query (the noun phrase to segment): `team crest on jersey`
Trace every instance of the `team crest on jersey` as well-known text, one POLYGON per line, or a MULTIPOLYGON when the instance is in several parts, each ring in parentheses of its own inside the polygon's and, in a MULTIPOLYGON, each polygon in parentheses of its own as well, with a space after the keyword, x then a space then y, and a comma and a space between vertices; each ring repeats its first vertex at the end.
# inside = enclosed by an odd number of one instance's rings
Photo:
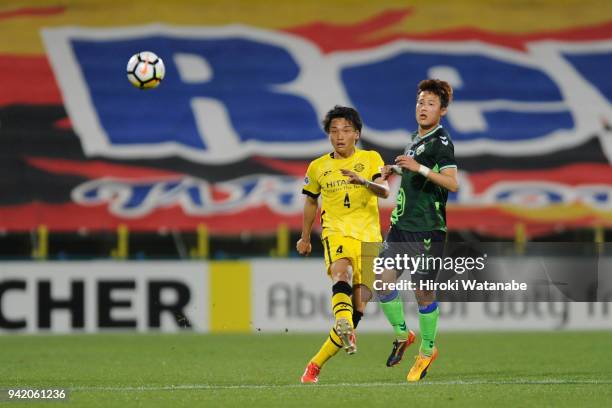
POLYGON ((307 175, 304 179, 304 183, 305 185, 309 184, 309 178, 307 175))
POLYGON ((364 170, 365 166, 361 163, 357 163, 354 167, 354 169, 356 172, 360 172, 364 170))
POLYGON ((424 144, 420 146, 416 149, 415 154, 416 155, 418 156, 419 155, 424 151, 426 146, 424 144))

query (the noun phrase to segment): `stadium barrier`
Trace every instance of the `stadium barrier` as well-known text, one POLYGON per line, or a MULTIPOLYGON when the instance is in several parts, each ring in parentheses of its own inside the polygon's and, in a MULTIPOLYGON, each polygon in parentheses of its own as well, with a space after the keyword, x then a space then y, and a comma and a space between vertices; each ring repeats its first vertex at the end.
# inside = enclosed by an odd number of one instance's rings
MULTIPOLYGON (((21 246, 30 244, 31 248, 29 255, 4 252, 4 259, 21 260, 29 259, 42 261, 47 260, 88 259, 107 256, 112 259, 118 260, 139 259, 190 259, 207 260, 226 259, 228 254, 221 250, 215 251, 210 239, 219 238, 219 235, 210 235, 207 224, 199 223, 194 230, 169 230, 161 227, 156 233, 130 229, 128 225, 122 223, 118 225, 115 231, 106 233, 98 231, 98 242, 90 241, 91 252, 83 252, 84 245, 78 243, 84 241, 84 237, 96 235, 85 228, 73 233, 78 235, 67 242, 63 240, 58 243, 52 240, 63 233, 51 230, 44 224, 39 224, 36 229, 29 231, 29 236, 27 240, 20 242, 21 246), (132 234, 154 237, 172 236, 171 246, 176 247, 176 252, 167 254, 156 253, 154 248, 143 251, 142 244, 134 243, 132 234), (112 248, 106 253, 95 253, 101 241, 107 242, 112 238, 112 248), (76 251, 72 252, 75 245, 80 248, 76 251), (134 246, 141 248, 135 251, 134 246)), ((265 255, 274 258, 285 258, 296 254, 292 247, 292 234, 299 234, 299 231, 292 231, 287 223, 279 223, 274 235, 263 235, 269 238, 258 254, 231 253, 230 257, 243 257, 265 255)), ((602 254, 606 241, 606 230, 602 224, 594 224, 591 228, 574 231, 575 236, 565 236, 563 241, 583 245, 586 250, 589 242, 597 253, 602 254)), ((531 241, 526 223, 518 222, 514 224, 514 235, 512 240, 514 243, 513 254, 523 255, 528 247, 535 242, 548 242, 546 241, 531 241)), ((464 231, 449 230, 449 241, 462 241, 464 231)), ((232 236, 236 242, 241 242, 243 236, 232 236)), ((245 235, 260 236, 252 232, 245 231, 245 235)), ((562 241, 553 239, 549 242, 560 242, 562 241)), ((226 241, 229 236, 222 236, 226 241)), ((490 242, 505 242, 494 240, 490 242)), ((482 242, 489 242, 485 238, 482 242)))
MULTIPOLYGON (((330 284, 323 272, 323 260, 252 259, 240 261, 170 261, 4 262, 0 264, 0 333, 69 333, 111 331, 116 330, 178 332, 184 330, 202 332, 316 332, 328 330, 332 320, 329 308, 330 284)), ((505 302, 501 303, 441 303, 441 330, 491 330, 612 329, 612 303, 572 303, 505 302)), ((378 304, 370 303, 359 329, 363 331, 390 331, 378 304)), ((409 303, 406 307, 409 326, 417 327, 416 306, 409 303)), ((612 257, 605 260, 610 265, 612 257)))

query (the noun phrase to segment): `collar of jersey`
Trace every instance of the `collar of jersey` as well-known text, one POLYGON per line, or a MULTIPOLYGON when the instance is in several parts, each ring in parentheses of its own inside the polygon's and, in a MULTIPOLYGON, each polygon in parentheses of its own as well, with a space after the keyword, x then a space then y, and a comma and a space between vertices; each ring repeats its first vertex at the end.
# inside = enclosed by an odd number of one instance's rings
POLYGON ((422 137, 418 135, 418 131, 417 129, 416 136, 418 140, 422 140, 430 136, 442 127, 442 126, 440 123, 439 125, 424 135, 422 137))
POLYGON ((330 152, 329 156, 333 159, 336 160, 347 160, 353 158, 357 155, 357 153, 361 151, 360 149, 356 148, 355 149, 354 153, 352 156, 345 158, 336 159, 334 156, 335 151, 330 152))

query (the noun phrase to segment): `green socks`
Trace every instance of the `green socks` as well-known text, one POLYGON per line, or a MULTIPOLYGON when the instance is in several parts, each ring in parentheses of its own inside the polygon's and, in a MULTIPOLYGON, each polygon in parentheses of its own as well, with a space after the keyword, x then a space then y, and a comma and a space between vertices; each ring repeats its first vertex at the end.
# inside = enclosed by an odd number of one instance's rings
POLYGON ((433 352, 434 344, 437 331, 437 326, 439 315, 438 302, 434 302, 426 307, 419 307, 419 324, 422 339, 420 349, 421 353, 427 356, 431 356, 433 352))
POLYGON ((393 291, 393 292, 385 296, 380 297, 381 307, 387 319, 392 326, 398 340, 405 340, 409 337, 404 315, 404 306, 402 300, 397 291, 393 291))
MULTIPOLYGON (((439 317, 439 310, 437 301, 425 307, 419 307, 419 323, 421 338, 420 352, 427 356, 432 356, 437 330, 437 325, 439 317)), ((406 340, 408 337, 408 330, 405 322, 403 301, 396 290, 388 295, 380 297, 381 307, 387 319, 392 326, 398 340, 406 340)))

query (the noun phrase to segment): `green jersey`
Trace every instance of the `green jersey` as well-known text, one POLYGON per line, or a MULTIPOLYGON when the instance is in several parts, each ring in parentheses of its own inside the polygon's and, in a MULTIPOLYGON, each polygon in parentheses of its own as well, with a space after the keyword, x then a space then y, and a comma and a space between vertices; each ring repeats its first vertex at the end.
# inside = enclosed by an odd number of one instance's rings
MULTIPOLYGON (((391 216, 391 223, 395 228, 412 232, 431 231, 437 230, 446 231, 446 204, 448 196, 448 191, 428 180, 421 174, 403 169, 401 183, 397 198, 397 205, 391 216)), ((435 172, 439 172, 444 169, 457 167, 454 155, 454 147, 449 135, 443 127, 439 125, 421 138, 416 131, 412 135, 412 143, 407 147, 405 154, 415 159, 418 163, 428 167, 435 172)))

